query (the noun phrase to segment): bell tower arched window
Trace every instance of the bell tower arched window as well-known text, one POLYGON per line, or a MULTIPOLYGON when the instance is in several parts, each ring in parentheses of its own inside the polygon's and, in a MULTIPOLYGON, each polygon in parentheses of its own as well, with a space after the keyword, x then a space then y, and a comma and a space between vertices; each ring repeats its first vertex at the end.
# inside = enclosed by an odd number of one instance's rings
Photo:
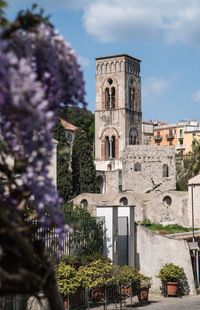
POLYGON ((109 138, 107 135, 105 138, 105 158, 108 159, 110 158, 110 145, 109 138))
POLYGON ((111 158, 115 158, 115 136, 112 136, 111 141, 111 158))
POLYGON ((103 108, 107 109, 105 110, 115 109, 116 107, 116 83, 113 79, 109 78, 105 81, 104 87, 103 85, 104 91, 104 100, 103 108))
POLYGON ((114 109, 115 107, 115 87, 112 87, 111 90, 111 108, 114 109))
POLYGON ((110 95, 109 88, 106 88, 105 91, 105 101, 106 109, 110 109, 110 95))
POLYGON ((129 145, 137 145, 138 143, 138 134, 136 128, 131 128, 130 132, 129 133, 129 145))
POLYGON ((132 110, 136 110, 135 103, 135 89, 134 80, 135 79, 131 78, 129 84, 128 93, 128 97, 129 103, 128 101, 129 107, 132 110))

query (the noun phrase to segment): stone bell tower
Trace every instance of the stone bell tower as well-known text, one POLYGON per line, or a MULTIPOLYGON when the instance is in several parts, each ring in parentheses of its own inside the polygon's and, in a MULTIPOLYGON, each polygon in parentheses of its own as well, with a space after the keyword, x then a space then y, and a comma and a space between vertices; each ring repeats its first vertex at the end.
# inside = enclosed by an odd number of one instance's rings
POLYGON ((107 171, 121 169, 122 167, 122 153, 126 145, 134 145, 141 144, 142 117, 141 108, 141 89, 140 66, 140 60, 125 54, 119 55, 97 58, 96 59, 96 100, 95 123, 95 158, 96 170, 101 171, 107 171))

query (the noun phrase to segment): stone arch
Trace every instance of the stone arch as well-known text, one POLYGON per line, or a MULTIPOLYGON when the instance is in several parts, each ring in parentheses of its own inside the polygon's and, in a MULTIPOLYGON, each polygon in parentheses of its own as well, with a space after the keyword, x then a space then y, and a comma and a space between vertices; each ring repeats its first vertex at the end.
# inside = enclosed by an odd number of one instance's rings
POLYGON ((118 107, 118 82, 116 78, 111 75, 111 76, 105 78, 103 82, 102 83, 102 100, 101 98, 102 104, 102 110, 106 110, 117 109, 118 107), (109 82, 112 81, 112 83, 109 82))
POLYGON ((115 64, 112 62, 110 66, 111 70, 110 70, 113 74, 115 71, 115 64))
POLYGON ((88 206, 88 201, 86 199, 82 199, 84 200, 81 200, 80 205, 82 208, 87 208, 88 206))
POLYGON ((101 160, 115 159, 119 159, 119 140, 118 133, 116 129, 117 128, 105 128, 102 133, 101 137, 102 149, 101 147, 102 153, 101 158, 103 159, 101 160))
POLYGON ((119 204, 125 206, 129 205, 128 204, 128 200, 127 197, 121 197, 119 201, 119 204))
POLYGON ((116 63, 116 72, 119 72, 120 70, 120 65, 118 61, 116 63))
POLYGON ((129 145, 135 145, 139 144, 139 138, 137 129, 135 127, 131 127, 129 131, 129 145))

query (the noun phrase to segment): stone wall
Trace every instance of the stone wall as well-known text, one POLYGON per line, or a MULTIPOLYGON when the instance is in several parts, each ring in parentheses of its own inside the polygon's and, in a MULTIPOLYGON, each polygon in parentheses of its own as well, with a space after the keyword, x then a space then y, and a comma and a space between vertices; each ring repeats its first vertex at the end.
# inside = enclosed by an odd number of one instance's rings
POLYGON ((160 287, 161 283, 159 279, 155 276, 159 271, 162 266, 167 263, 173 263, 182 267, 183 267, 186 274, 188 284, 189 294, 196 294, 196 292, 191 262, 190 253, 187 241, 171 239, 152 232, 142 226, 138 226, 137 231, 137 246, 136 255, 137 259, 136 264, 139 270, 143 273, 147 275, 152 277, 152 291, 160 291, 160 287))
MULTIPOLYGON (((102 206, 121 205, 122 201, 126 200, 128 205, 135 205, 135 218, 136 222, 142 221, 148 219, 152 222, 156 223, 169 224, 179 224, 183 226, 190 226, 191 220, 191 212, 188 212, 187 196, 187 192, 166 191, 162 193, 160 192, 153 192, 148 194, 144 193, 140 193, 126 192, 117 193, 107 192, 107 194, 94 194, 84 193, 74 198, 73 201, 74 205, 80 205, 83 200, 87 200, 88 209, 90 210, 91 214, 96 215, 96 206, 102 206)), ((197 218, 195 218, 195 225, 197 222, 197 218)))
POLYGON ((156 146, 145 146, 141 145, 133 146, 126 146, 123 155, 122 167, 123 175, 122 174, 123 182, 123 191, 132 191, 140 193, 148 193, 155 190, 160 191, 172 190, 176 189, 176 178, 175 155, 175 151, 174 147, 168 146, 164 147, 156 146), (164 174, 164 170, 166 171, 166 166, 168 171, 167 173, 164 174))

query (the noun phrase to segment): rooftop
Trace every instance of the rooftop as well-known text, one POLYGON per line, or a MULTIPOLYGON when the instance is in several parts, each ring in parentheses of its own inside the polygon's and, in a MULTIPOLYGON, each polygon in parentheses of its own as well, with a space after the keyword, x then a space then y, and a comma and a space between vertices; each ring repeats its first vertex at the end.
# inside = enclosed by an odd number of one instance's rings
POLYGON ((61 118, 60 117, 60 121, 62 125, 66 130, 74 131, 78 128, 72 124, 61 118))
POLYGON ((127 54, 119 54, 117 55, 107 56, 95 58, 96 60, 107 59, 113 58, 124 57, 129 58, 133 60, 135 60, 139 62, 141 62, 141 60, 131 56, 127 54))

